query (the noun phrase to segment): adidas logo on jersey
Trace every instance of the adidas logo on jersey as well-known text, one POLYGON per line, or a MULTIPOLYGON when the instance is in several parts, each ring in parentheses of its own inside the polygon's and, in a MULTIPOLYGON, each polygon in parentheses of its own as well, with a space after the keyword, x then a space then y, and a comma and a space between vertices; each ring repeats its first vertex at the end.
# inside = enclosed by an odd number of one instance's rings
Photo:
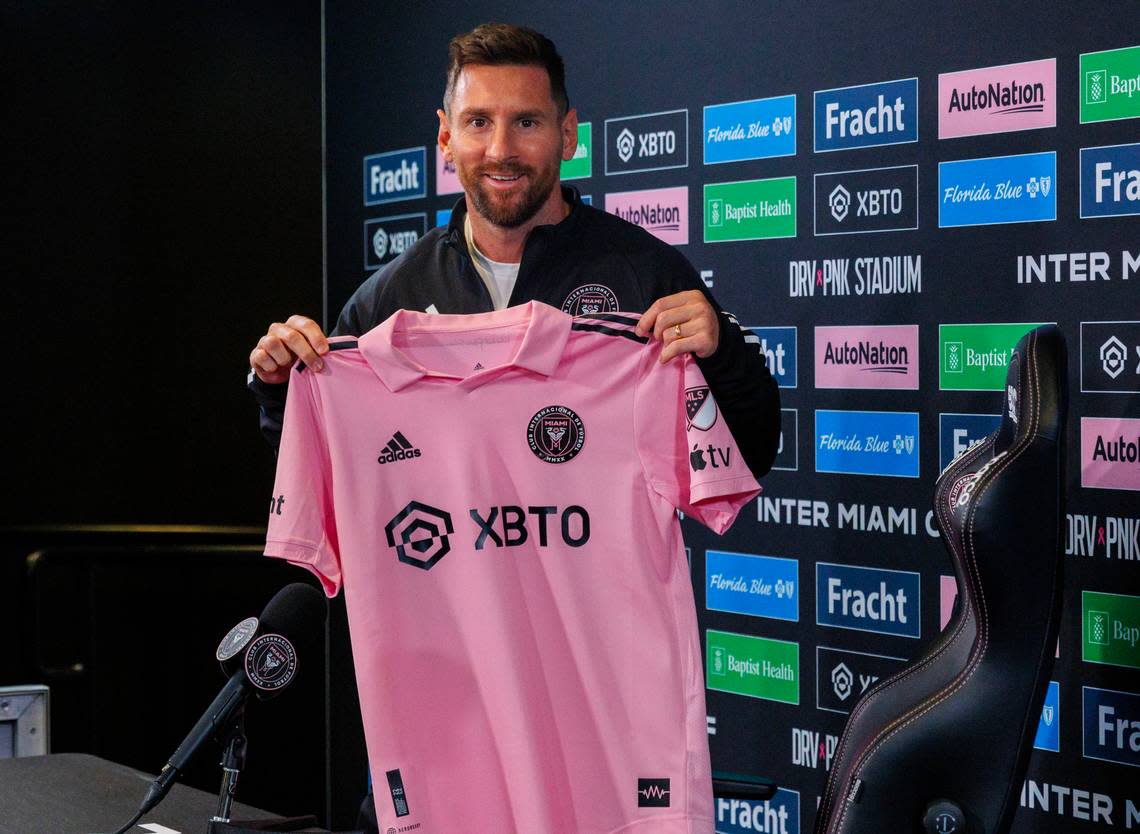
POLYGON ((413 446, 400 431, 396 431, 376 460, 382 464, 417 458, 422 455, 421 450, 413 446))

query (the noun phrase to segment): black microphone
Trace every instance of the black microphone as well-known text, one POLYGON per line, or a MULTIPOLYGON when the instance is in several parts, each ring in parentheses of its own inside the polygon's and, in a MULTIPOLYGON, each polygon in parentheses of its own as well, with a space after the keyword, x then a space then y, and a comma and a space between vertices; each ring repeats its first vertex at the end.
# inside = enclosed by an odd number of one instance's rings
MULTIPOLYGON (((252 693, 264 700, 283 691, 296 677, 301 655, 314 656, 323 635, 323 625, 328 613, 324 595, 312 586, 301 583, 293 583, 280 590, 269 602, 255 624, 246 619, 227 635, 218 651, 219 660, 229 661, 234 655, 222 658, 228 645, 231 650, 236 641, 244 641, 241 646, 243 662, 236 663, 225 685, 152 783, 136 818, 140 818, 163 799, 199 747, 227 725, 252 693)), ((223 669, 230 671, 231 666, 223 662, 223 669)))

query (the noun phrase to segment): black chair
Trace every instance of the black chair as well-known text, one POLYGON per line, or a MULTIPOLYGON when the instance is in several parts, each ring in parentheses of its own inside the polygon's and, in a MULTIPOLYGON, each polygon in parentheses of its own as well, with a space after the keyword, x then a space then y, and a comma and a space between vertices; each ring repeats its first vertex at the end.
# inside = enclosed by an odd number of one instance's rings
POLYGON ((999 429, 946 468, 935 485, 934 507, 938 528, 952 558, 959 600, 948 627, 920 658, 873 688, 854 706, 840 742, 816 819, 815 834, 1003 834, 1012 823, 1053 664, 1061 607, 1067 395, 1066 350, 1063 336, 1054 325, 1026 333, 1013 351, 1006 381, 1006 395, 999 429))

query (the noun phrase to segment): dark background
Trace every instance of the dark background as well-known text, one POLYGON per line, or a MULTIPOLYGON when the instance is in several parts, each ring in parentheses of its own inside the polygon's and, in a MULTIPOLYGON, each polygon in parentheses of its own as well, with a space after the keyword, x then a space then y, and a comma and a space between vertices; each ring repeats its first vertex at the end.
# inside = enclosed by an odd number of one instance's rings
MULTIPOLYGON (((7 202, 4 251, 5 465, 0 539, 0 684, 47 682, 53 686, 54 751, 83 750, 156 771, 221 683, 208 654, 234 621, 257 613, 278 586, 302 574, 257 558, 274 463, 244 385, 248 353, 269 323, 299 311, 327 321, 362 278, 361 229, 366 218, 450 207, 454 196, 435 197, 433 146, 449 36, 490 18, 533 25, 553 37, 566 60, 571 101, 594 126, 594 174, 574 183, 602 206, 605 192, 688 184, 690 189, 690 261, 715 273, 715 295, 746 324, 799 327, 799 389, 783 391, 785 407, 800 409, 800 469, 766 478, 768 495, 914 506, 924 513, 937 468, 937 412, 995 412, 998 395, 938 392, 933 322, 1058 321, 1076 354, 1079 321, 1137 317, 1136 285, 1014 285, 1015 254, 1137 248, 1136 218, 1078 221, 1076 182, 1078 147, 1136 141, 1138 121, 1077 125, 1077 54, 1137 43, 1134 2, 1066 4, 752 3, 665 4, 265 3, 9 3, 3 5, 7 202), (1058 151, 1058 222, 938 231, 935 181, 937 161, 1040 150, 1058 151), (939 141, 934 101, 938 73, 1057 56, 1058 128, 939 141), (809 416, 816 407, 919 411, 922 415, 922 477, 918 482, 814 474, 809 416), (809 340, 814 324, 922 323, 922 392, 814 391, 809 340), (887 235, 811 237, 812 173, 918 163, 921 230, 887 235), (919 77, 920 142, 820 155, 811 153, 811 91, 912 76, 919 77), (797 174, 800 234, 793 240, 703 245, 699 201, 701 183, 797 174), (788 93, 798 96, 797 156, 706 167, 701 164, 701 106, 788 93), (924 256, 922 298, 787 299, 788 260, 913 253, 924 256), (691 163, 687 169, 605 177, 602 164, 604 119, 688 107, 691 163), (362 156, 421 144, 428 147, 428 198, 365 209, 359 189, 362 156), (322 258, 322 78, 328 98, 328 292, 322 258)), ((923 637, 937 632, 937 577, 950 568, 939 543, 921 534, 912 538, 757 524, 752 504, 725 540, 689 528, 699 592, 705 547, 801 558, 800 624, 719 615, 705 625, 801 642, 801 706, 712 694, 714 765, 770 775, 801 794, 802 826, 807 830, 825 773, 792 766, 790 728, 838 734, 843 717, 814 709, 814 647, 819 644, 908 656, 917 642, 811 626, 812 563, 818 558, 923 571, 923 637)), ((314 670, 309 690, 264 710, 275 722, 251 738, 251 767, 241 800, 346 825, 364 779, 341 609, 334 603, 331 677, 314 670), (293 743, 274 748, 270 726, 296 728, 293 743), (326 722, 326 687, 336 722, 326 722)), ((1072 559, 1061 642, 1062 753, 1034 753, 1030 778, 1113 795, 1119 828, 1126 795, 1136 799, 1132 768, 1080 758, 1081 685, 1137 690, 1134 673, 1080 663, 1079 589, 1137 592, 1136 564, 1072 559)), ((1137 517, 1135 493, 1079 490, 1079 469, 1070 464, 1070 512, 1137 517)), ((1073 397, 1071 443, 1079 416, 1135 414, 1135 398, 1077 394, 1073 397)), ((1036 812, 1019 814, 1016 832, 1101 831, 1093 824, 1036 812)), ((209 788, 215 769, 208 758, 190 781, 209 788)))

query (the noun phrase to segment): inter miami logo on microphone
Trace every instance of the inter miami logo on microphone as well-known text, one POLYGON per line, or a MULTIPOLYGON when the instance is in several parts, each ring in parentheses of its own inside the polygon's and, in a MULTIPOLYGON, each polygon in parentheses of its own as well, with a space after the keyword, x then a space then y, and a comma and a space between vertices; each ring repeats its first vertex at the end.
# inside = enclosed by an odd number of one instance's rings
POLYGON ((279 634, 267 634, 259 637, 251 643, 245 657, 245 668, 250 681, 255 687, 267 691, 273 691, 281 689, 289 684, 297 673, 297 655, 290 641, 279 634))
POLYGON ((573 410, 561 405, 551 405, 540 410, 531 418, 528 428, 528 443, 533 453, 542 460, 549 463, 564 463, 575 457, 582 449, 585 438, 584 426, 580 418, 573 410))
POLYGON ((687 420, 686 430, 693 428, 703 431, 711 429, 716 422, 718 411, 715 401, 707 385, 699 387, 686 389, 685 394, 685 400, 687 420))
POLYGON ((608 287, 598 284, 587 284, 574 289, 569 295, 562 306, 563 312, 576 316, 620 311, 615 293, 608 287))

